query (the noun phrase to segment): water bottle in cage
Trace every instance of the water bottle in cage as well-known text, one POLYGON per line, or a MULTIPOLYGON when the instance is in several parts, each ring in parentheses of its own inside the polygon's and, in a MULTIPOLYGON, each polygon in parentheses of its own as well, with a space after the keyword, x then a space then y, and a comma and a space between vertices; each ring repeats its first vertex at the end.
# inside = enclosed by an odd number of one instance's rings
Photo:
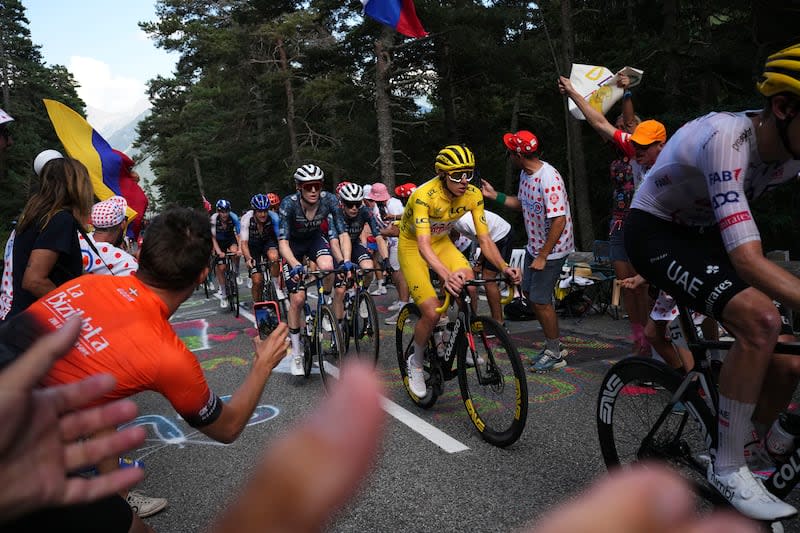
POLYGON ((773 424, 766 437, 766 447, 769 453, 778 460, 785 460, 795 451, 797 438, 800 437, 800 415, 788 412, 782 412, 773 424))

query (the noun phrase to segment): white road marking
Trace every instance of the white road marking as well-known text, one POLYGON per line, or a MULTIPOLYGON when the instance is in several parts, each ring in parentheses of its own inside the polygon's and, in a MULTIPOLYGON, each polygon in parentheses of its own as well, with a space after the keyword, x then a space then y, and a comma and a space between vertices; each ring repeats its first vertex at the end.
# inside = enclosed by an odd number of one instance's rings
MULTIPOLYGON (((469 447, 449 435, 426 421, 385 397, 381 397, 381 405, 385 412, 394 418, 422 436, 448 453, 456 453, 469 450, 469 447)), ((256 326, 255 316, 240 306, 240 315, 253 322, 253 325, 256 326)), ((285 365, 285 372, 289 374, 289 358, 288 356, 274 369, 278 372, 281 365, 285 365)), ((313 372, 317 373, 319 369, 315 367, 313 372)))
POLYGON ((441 448, 448 453, 454 453, 469 450, 469 447, 422 419, 413 414, 387 398, 382 398, 382 408, 390 415, 441 448))

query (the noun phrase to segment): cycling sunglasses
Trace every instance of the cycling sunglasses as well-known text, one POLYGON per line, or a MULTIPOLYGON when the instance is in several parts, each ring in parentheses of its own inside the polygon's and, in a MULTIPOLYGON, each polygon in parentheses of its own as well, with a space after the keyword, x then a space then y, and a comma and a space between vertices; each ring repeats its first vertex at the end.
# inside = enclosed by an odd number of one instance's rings
POLYGON ((361 206, 363 202, 350 202, 345 201, 343 204, 345 208, 357 208, 361 206))
POLYGON ((314 182, 305 182, 300 185, 300 188, 305 191, 311 192, 321 190, 322 186, 322 181, 316 181, 314 182))
POLYGON ((458 171, 454 173, 447 173, 447 178, 452 182, 457 183, 461 183, 464 181, 468 182, 472 181, 474 175, 474 171, 458 171), (453 174, 455 174, 459 177, 454 177, 453 174))

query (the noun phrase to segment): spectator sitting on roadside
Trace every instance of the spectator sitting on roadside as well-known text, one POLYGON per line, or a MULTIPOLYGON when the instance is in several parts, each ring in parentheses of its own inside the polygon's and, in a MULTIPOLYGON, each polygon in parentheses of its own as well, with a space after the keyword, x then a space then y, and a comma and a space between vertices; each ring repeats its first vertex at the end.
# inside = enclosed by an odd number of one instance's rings
MULTIPOLYGON (((13 319, 0 326, 0 345, 11 353, 22 353, 36 339, 53 330, 70 316, 80 313, 84 322, 80 340, 61 360, 57 361, 41 383, 49 387, 75 382, 97 373, 110 373, 118 380, 114 389, 91 405, 99 405, 149 389, 163 394, 187 423, 218 442, 230 443, 236 439, 249 421, 272 370, 287 352, 287 326, 282 324, 265 340, 254 339, 255 353, 252 366, 246 378, 225 405, 210 389, 198 361, 177 336, 168 319, 189 296, 208 273, 207 259, 211 252, 211 234, 208 218, 202 213, 183 208, 169 208, 151 222, 141 252, 139 270, 133 276, 84 276, 58 287, 13 319)), ((110 502, 106 512, 88 518, 64 508, 47 509, 19 519, 12 529, 16 531, 38 531, 68 528, 84 530, 90 525, 104 532, 137 532, 150 530, 120 496, 110 502)), ((100 471, 109 471, 108 465, 100 464, 100 471)))

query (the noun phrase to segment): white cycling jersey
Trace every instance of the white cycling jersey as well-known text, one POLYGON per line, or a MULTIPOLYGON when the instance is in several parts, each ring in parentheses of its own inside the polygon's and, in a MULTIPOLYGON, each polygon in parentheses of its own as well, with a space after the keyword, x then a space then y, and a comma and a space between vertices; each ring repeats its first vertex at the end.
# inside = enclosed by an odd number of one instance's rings
POLYGON ((730 251, 743 243, 761 239, 750 211, 749 202, 771 189, 796 177, 800 171, 800 161, 790 160, 783 163, 762 161, 758 153, 752 117, 759 112, 724 113, 709 113, 682 126, 667 143, 635 195, 631 207, 645 211, 662 219, 688 226, 710 226, 718 224, 726 250, 730 251))

